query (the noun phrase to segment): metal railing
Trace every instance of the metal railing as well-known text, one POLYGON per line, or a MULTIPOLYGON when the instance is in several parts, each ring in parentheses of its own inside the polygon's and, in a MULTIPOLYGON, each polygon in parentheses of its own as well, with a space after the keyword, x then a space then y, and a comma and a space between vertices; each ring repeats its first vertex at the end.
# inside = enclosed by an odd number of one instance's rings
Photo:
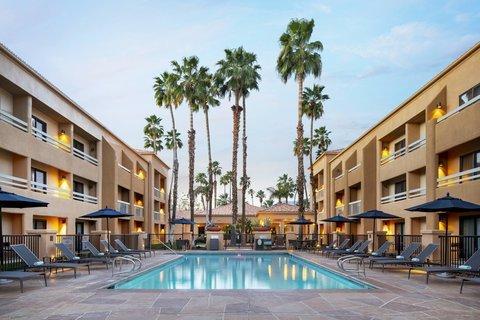
POLYGON ((39 245, 40 235, 3 235, 3 267, 2 271, 15 270, 21 269, 25 267, 23 260, 10 248, 10 245, 19 244, 25 244, 38 258, 39 254, 39 245))
POLYGON ((439 187, 457 184, 468 181, 478 179, 480 178, 480 167, 470 169, 443 177, 437 179, 437 186, 439 187))
POLYGON ((116 239, 120 239, 129 249, 133 249, 134 250, 138 249, 138 234, 111 234, 110 237, 110 244, 117 249, 119 249, 118 248, 115 242, 116 239))
MULTIPOLYGON (((63 243, 67 245, 72 251, 79 255, 86 251, 82 241, 88 241, 94 245, 98 250, 102 251, 100 247, 100 243, 101 235, 77 234, 72 234, 68 235, 56 235, 56 243, 63 243)), ((60 250, 56 249, 56 257, 59 258, 63 255, 60 250)))
POLYGON ((8 186, 13 187, 24 189, 28 189, 28 180, 26 179, 21 178, 13 176, 0 173, 0 185, 8 186))
POLYGON ((413 190, 408 190, 408 198, 415 198, 421 196, 426 195, 426 187, 420 187, 422 188, 411 189, 413 190))
POLYGON ((339 174, 338 176, 334 177, 334 180, 337 180, 343 177, 344 177, 344 173, 339 174))
POLYGON ((406 154, 406 148, 404 147, 394 152, 390 155, 386 157, 382 158, 381 157, 380 164, 382 165, 392 161, 406 154))
POLYGON ((74 156, 75 156, 92 164, 98 166, 98 159, 95 158, 89 155, 82 151, 75 148, 73 148, 73 152, 74 156))
POLYGON ((94 196, 91 196, 89 195, 76 192, 73 192, 73 199, 79 201, 95 204, 99 203, 98 202, 98 198, 94 196))
POLYGON ((399 201, 404 200, 407 198, 407 192, 403 192, 395 194, 394 194, 382 197, 381 198, 380 200, 381 204, 385 204, 387 203, 399 201))
POLYGON ((71 197, 70 192, 56 187, 51 186, 41 183, 33 181, 30 182, 31 186, 31 189, 34 191, 52 195, 56 197, 62 198, 65 199, 70 199, 71 197))
POLYGON ((138 217, 143 217, 144 215, 144 208, 143 206, 135 205, 134 204, 135 216, 138 217))
POLYGON ((64 150, 62 151, 70 152, 71 150, 70 146, 58 140, 46 133, 34 127, 32 127, 32 135, 39 139, 52 145, 57 148, 64 150))
POLYGON ((442 116, 437 119, 437 123, 441 122, 453 115, 458 113, 464 109, 479 101, 480 101, 480 95, 475 97, 463 104, 454 109, 446 114, 442 116))
POLYGON ((356 165, 349 169, 348 170, 349 173, 355 170, 361 166, 361 163, 360 162, 356 164, 356 165))
POLYGON ((158 198, 160 198, 160 190, 157 188, 155 187, 153 188, 154 192, 154 196, 158 198))
POLYGON ((160 220, 160 212, 156 211, 153 211, 153 216, 154 220, 160 220))
POLYGON ((421 138, 409 144, 407 150, 408 148, 408 152, 411 152, 421 147, 426 144, 426 138, 421 138))
POLYGON ((129 173, 131 173, 131 170, 119 163, 118 162, 118 166, 124 170, 129 173))
POLYGON ((344 212, 344 205, 340 206, 336 206, 335 208, 335 211, 336 215, 342 215, 344 212))
POLYGON ((440 250, 441 260, 442 264, 448 266, 457 267, 462 264, 472 256, 474 252, 480 248, 480 236, 446 236, 442 235, 444 236, 440 236, 440 250))
POLYGON ((316 190, 316 198, 319 199, 324 197, 324 192, 325 190, 323 186, 322 185, 321 189, 316 190))
POLYGON ((349 213, 350 215, 355 214, 357 214, 361 212, 361 206, 362 202, 361 200, 357 200, 357 201, 350 202, 348 205, 349 209, 349 213))
POLYGON ((122 213, 126 213, 129 214, 130 212, 130 203, 119 200, 117 202, 117 210, 122 213))
MULTIPOLYGON (((391 244, 388 253, 394 255, 398 255, 411 243, 415 242, 422 243, 422 235, 377 235, 377 239, 378 247, 382 245, 385 241, 389 241, 391 244)), ((414 252, 417 254, 421 251, 421 247, 414 252)))
POLYGON ((19 129, 25 132, 28 132, 28 124, 24 121, 3 110, 0 109, 0 120, 2 120, 18 129, 19 129))

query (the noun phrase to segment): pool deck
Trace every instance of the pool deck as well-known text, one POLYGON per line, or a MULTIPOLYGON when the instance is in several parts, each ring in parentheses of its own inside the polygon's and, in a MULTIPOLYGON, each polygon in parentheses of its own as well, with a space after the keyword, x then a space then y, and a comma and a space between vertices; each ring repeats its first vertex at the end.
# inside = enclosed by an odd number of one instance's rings
MULTIPOLYGON (((25 282, 25 293, 19 293, 18 282, 0 286, 0 319, 60 319, 64 320, 165 319, 339 319, 347 320, 382 319, 480 319, 480 285, 466 284, 463 295, 459 294, 460 280, 456 279, 443 280, 432 277, 429 285, 425 285, 425 275, 415 273, 409 281, 405 272, 395 271, 367 270, 367 281, 380 288, 365 290, 335 290, 331 291, 311 290, 274 291, 270 290, 167 290, 156 291, 114 290, 104 288, 120 278, 111 278, 111 271, 96 265, 89 276, 83 269, 75 280, 71 271, 51 276, 48 289, 42 286, 42 280, 25 282)), ((334 260, 322 258, 317 255, 302 252, 295 254, 338 271, 334 260)), ((155 266, 174 257, 170 255, 162 255, 144 260, 144 269, 155 266)))

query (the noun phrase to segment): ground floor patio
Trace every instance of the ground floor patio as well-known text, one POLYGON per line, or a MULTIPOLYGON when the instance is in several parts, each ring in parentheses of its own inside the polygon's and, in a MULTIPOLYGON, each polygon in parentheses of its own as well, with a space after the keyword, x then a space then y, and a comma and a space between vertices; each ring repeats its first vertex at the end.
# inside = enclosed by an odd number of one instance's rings
MULTIPOLYGON (((43 319, 82 320, 146 319, 356 319, 480 319, 480 286, 466 284, 463 294, 459 294, 460 281, 456 279, 447 280, 432 278, 429 285, 425 285, 425 276, 417 273, 409 281, 405 272, 395 271, 367 270, 366 280, 379 288, 359 291, 349 290, 340 291, 302 290, 285 291, 237 290, 173 290, 151 291, 117 290, 104 289, 120 278, 112 278, 111 271, 99 266, 94 268, 90 276, 84 270, 75 280, 70 272, 60 273, 51 277, 48 288, 43 287, 41 280, 26 282, 25 293, 20 294, 17 283, 0 286, 0 319, 43 319)), ((310 253, 300 252, 298 255, 337 270, 334 259, 327 259, 310 253)), ((173 258, 173 255, 158 255, 145 260, 143 269, 154 266, 173 258)))

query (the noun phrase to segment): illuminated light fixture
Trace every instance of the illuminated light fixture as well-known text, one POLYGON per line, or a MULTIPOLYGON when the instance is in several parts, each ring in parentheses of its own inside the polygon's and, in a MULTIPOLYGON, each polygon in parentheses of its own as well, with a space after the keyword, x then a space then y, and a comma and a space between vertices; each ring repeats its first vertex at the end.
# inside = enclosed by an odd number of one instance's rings
POLYGON ((442 178, 446 176, 447 176, 447 174, 445 166, 444 167, 443 163, 440 163, 438 167, 438 178, 442 178))
POLYGON ((342 200, 339 198, 337 198, 336 203, 336 207, 342 207, 343 205, 342 200))
POLYGON ((442 102, 438 102, 437 107, 433 110, 432 114, 432 118, 435 119, 437 119, 441 117, 446 113, 441 103, 442 102))
POLYGON ((389 147, 385 147, 382 151, 381 155, 382 159, 386 158, 390 156, 390 152, 388 148, 389 147))
POLYGON ((389 231, 388 225, 384 225, 383 227, 383 231, 387 233, 388 235, 389 231))
POLYGON ((142 232, 142 228, 140 227, 138 227, 137 230, 137 232, 140 232, 138 233, 142 232))
POLYGON ((63 129, 62 129, 59 134, 59 135, 58 139, 62 142, 68 144, 69 140, 68 142, 68 137, 63 129))
POLYGON ((340 233, 342 230, 343 229, 339 226, 337 226, 336 229, 336 233, 340 233))
POLYGON ((137 177, 141 179, 142 180, 146 179, 145 178, 145 176, 143 170, 139 170, 137 174, 137 177))
POLYGON ((143 204, 142 200, 137 200, 137 203, 135 203, 139 206, 143 206, 143 204))

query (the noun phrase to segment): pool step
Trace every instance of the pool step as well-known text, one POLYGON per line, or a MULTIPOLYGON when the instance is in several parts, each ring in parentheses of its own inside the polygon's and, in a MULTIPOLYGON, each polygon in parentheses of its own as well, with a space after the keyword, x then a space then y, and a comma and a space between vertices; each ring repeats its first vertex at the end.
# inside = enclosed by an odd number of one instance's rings
POLYGON ((226 250, 229 251, 253 251, 252 247, 251 246, 241 247, 233 246, 235 247, 227 247, 226 250))

